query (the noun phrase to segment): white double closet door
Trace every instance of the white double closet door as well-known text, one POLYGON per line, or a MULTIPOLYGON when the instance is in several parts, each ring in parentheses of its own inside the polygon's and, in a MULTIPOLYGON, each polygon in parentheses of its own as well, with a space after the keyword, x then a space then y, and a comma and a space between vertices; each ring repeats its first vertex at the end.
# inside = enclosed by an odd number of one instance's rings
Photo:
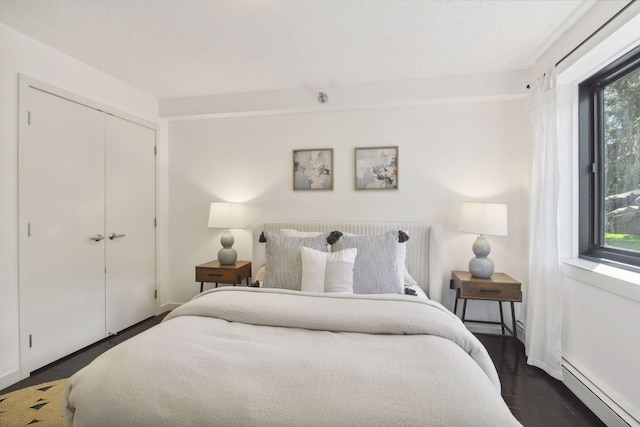
POLYGON ((21 362, 23 375, 153 315, 155 311, 156 283, 155 244, 155 129, 120 118, 28 85, 22 85, 20 99, 22 116, 28 123, 20 123, 20 280, 21 362))

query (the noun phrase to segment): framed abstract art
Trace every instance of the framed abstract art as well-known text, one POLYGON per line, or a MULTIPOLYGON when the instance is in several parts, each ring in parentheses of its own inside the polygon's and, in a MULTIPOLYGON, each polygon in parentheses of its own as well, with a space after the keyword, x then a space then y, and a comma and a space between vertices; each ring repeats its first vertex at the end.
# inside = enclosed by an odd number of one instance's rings
POLYGON ((333 190, 333 148, 324 148, 322 149, 301 149, 293 150, 293 190, 333 190))
POLYGON ((385 147, 359 147, 355 148, 355 190, 398 190, 398 146, 387 146, 385 147))

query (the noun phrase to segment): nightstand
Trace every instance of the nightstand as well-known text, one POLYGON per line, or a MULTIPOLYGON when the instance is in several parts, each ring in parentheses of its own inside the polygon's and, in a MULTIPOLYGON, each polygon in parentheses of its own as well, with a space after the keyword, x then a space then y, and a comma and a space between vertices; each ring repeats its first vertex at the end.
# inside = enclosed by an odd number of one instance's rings
POLYGON ((212 261, 195 267, 195 271, 196 281, 201 283, 200 293, 203 291, 203 286, 205 282, 214 283, 217 288, 218 283, 224 283, 236 285, 242 283, 242 280, 246 280, 247 287, 249 284, 251 273, 251 262, 247 261, 237 261, 233 264, 227 265, 222 265, 216 260, 212 261))
POLYGON ((450 288, 456 290, 456 297, 454 307, 454 314, 457 314, 458 299, 464 299, 463 310, 461 320, 465 322, 496 324, 500 324, 503 336, 505 333, 505 328, 515 338, 517 338, 516 329, 516 324, 514 308, 514 302, 522 302, 521 283, 503 273, 495 273, 488 279, 482 279, 474 277, 468 272, 464 271, 452 271, 452 278, 450 284, 450 288), (498 301, 500 312, 500 322, 472 320, 465 319, 467 303, 468 299, 479 300, 498 301), (512 329, 505 325, 504 320, 502 306, 502 302, 510 302, 511 307, 512 329))

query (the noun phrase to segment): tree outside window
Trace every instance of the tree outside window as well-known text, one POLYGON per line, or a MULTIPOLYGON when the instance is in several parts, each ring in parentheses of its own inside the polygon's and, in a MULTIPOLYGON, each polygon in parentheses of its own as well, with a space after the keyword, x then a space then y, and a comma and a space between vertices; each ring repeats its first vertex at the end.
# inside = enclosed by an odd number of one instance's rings
POLYGON ((579 163, 580 167, 579 180, 579 244, 581 257, 614 264, 635 270, 640 270, 640 46, 600 70, 579 85, 579 134, 580 144, 579 163))
POLYGON ((604 109, 603 121, 604 133, 603 155, 604 161, 604 238, 605 246, 630 250, 640 253, 640 69, 606 86, 603 91, 604 109))

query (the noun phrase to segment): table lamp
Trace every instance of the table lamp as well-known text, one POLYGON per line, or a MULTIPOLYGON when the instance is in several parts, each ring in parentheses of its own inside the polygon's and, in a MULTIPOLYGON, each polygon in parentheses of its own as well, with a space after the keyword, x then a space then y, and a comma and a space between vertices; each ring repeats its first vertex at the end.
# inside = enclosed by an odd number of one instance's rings
POLYGON ((472 276, 486 279, 490 278, 494 271, 494 265, 492 260, 487 257, 491 251, 490 244, 484 235, 507 236, 507 205, 503 204, 487 203, 466 202, 463 203, 459 229, 461 231, 475 233, 479 235, 472 247, 475 258, 470 259, 468 268, 472 276))
POLYGON ((208 225, 209 228, 223 228, 225 230, 221 236, 220 241, 223 247, 218 251, 218 260, 221 265, 227 265, 234 264, 237 259, 237 251, 232 247, 234 243, 234 238, 230 230, 232 228, 245 228, 244 215, 244 205, 239 203, 217 202, 212 202, 210 206, 208 225))

